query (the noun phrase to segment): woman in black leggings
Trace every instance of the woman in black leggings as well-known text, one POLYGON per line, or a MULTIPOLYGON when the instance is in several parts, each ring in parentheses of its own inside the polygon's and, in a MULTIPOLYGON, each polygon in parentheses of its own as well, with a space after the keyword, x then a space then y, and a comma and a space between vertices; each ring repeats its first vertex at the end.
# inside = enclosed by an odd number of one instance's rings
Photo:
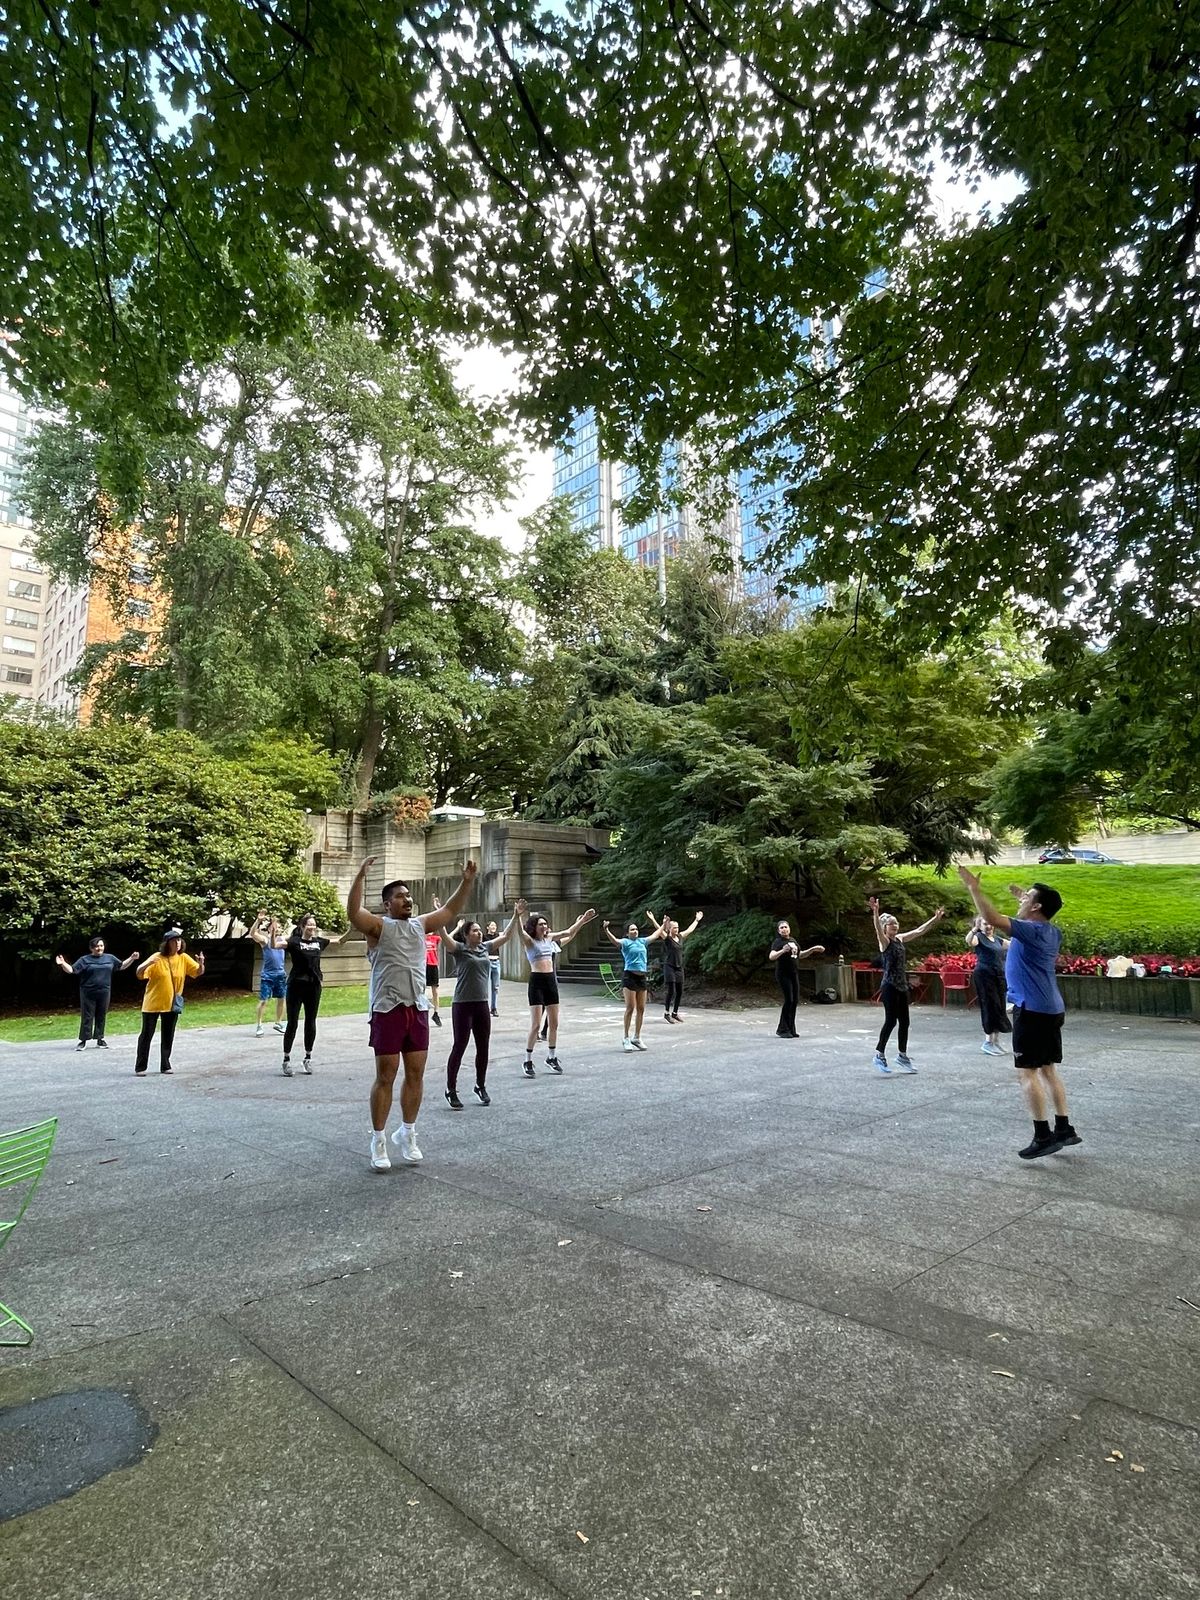
POLYGON ((824 953, 824 946, 816 945, 801 951, 791 934, 789 922, 782 920, 777 924, 777 935, 768 953, 768 959, 774 964, 777 980, 783 996, 777 1036, 785 1038, 799 1038, 795 1025, 799 993, 797 963, 799 959, 824 953))
POLYGON ((306 1075, 312 1072, 311 1057, 316 1038, 316 1026, 323 985, 321 954, 330 944, 340 942, 346 933, 333 937, 320 935, 315 917, 311 913, 302 915, 286 942, 285 951, 292 961, 286 988, 286 1028, 284 1032, 282 1074, 292 1077, 291 1054, 302 1011, 304 1018, 304 1053, 302 1069, 306 1075))
POLYGON ((696 930, 703 917, 703 911, 698 911, 688 928, 681 931, 677 920, 667 917, 659 924, 653 912, 648 911, 647 915, 655 928, 663 937, 662 977, 664 989, 664 1020, 669 1023, 680 1023, 679 1007, 682 1000, 684 984, 683 967, 683 943, 696 930))
POLYGON ((909 994, 906 965, 906 944, 927 932, 944 916, 944 907, 939 907, 927 921, 909 932, 901 933, 897 919, 892 914, 880 914, 878 896, 868 898, 878 945, 883 958, 883 979, 880 991, 880 999, 884 1009, 884 1023, 879 1036, 873 1064, 880 1075, 893 1075, 884 1053, 893 1028, 897 1029, 898 1054, 897 1063, 902 1073, 915 1073, 917 1069, 907 1054, 909 1025, 909 994))

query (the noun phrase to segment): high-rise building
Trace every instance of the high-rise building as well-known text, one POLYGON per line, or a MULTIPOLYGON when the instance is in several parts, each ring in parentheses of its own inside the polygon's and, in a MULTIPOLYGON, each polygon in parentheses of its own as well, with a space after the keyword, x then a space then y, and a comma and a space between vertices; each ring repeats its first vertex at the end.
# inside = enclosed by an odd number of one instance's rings
MULTIPOLYGON (((725 543, 746 594, 766 596, 773 591, 773 574, 753 565, 772 536, 772 525, 782 508, 786 481, 760 482, 748 469, 736 476, 728 508, 718 522, 709 521, 675 491, 685 447, 673 442, 666 447, 660 469, 659 508, 635 522, 626 519, 622 508, 641 487, 637 468, 602 456, 594 413, 587 411, 578 418, 566 440, 554 452, 553 493, 570 501, 576 527, 592 535, 599 547, 619 550, 634 562, 662 570, 661 563, 679 553, 686 543, 703 538, 725 543)), ((800 604, 815 605, 822 598, 815 590, 797 597, 800 604)))
POLYGON ((78 586, 60 582, 53 585, 47 603, 41 643, 41 662, 37 685, 37 700, 55 710, 85 722, 90 718, 93 696, 80 690, 73 676, 89 646, 116 641, 130 631, 150 636, 161 623, 161 609, 151 573, 135 545, 123 539, 121 549, 108 555, 108 562, 118 562, 117 583, 112 583, 113 572, 94 568, 95 577, 78 586), (110 592, 115 588, 118 598, 115 603, 110 592))
POLYGON ((32 555, 30 523, 18 506, 20 459, 31 429, 28 411, 23 399, 0 377, 0 585, 3 589, 3 625, 0 631, 0 695, 34 698, 40 664, 40 641, 48 589, 47 577, 32 555))

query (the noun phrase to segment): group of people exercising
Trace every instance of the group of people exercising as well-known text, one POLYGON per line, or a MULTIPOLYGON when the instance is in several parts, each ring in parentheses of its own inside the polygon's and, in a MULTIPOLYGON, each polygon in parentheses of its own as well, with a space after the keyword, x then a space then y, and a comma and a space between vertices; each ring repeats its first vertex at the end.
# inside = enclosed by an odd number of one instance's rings
MULTIPOLYGON (((518 898, 503 930, 464 916, 478 867, 469 860, 450 899, 416 915, 409 885, 398 879, 382 886, 379 912, 362 904, 372 857, 357 872, 346 901, 350 925, 365 935, 369 965, 369 1039, 375 1058, 370 1165, 377 1172, 391 1168, 386 1129, 401 1065, 401 1123, 392 1138, 402 1160, 413 1165, 424 1159, 415 1138, 432 1022, 439 1027, 439 940, 447 940, 455 957, 455 985, 445 1099, 458 1112, 458 1074, 469 1044, 474 1041, 475 1097, 484 1107, 491 1103, 486 1083, 492 1018, 498 1015, 500 948, 516 934, 528 960, 529 1027, 521 1072, 535 1077, 533 1055, 539 1036, 547 1039, 546 1067, 561 1075, 558 1053, 560 1002, 555 962, 560 952, 596 914, 591 908, 558 932, 518 898)), ((977 875, 958 868, 978 912, 966 942, 974 952, 985 1054, 1001 1056, 1000 1034, 1012 1032, 1014 1058, 1034 1121, 1034 1141, 1018 1153, 1028 1160, 1082 1142, 1069 1117, 1060 1075, 1063 1005, 1054 972, 1062 935, 1052 921, 1063 900, 1050 885, 1010 886, 1019 906, 1012 916, 997 911, 984 893, 977 875), (1056 1112, 1053 1130, 1046 1116, 1047 1096, 1056 1112)), ((262 1035, 265 1006, 276 1000, 276 1030, 283 1032, 283 1075, 292 1076, 292 1051, 302 1015, 304 1024, 302 1072, 311 1073, 322 986, 321 955, 338 937, 321 933, 312 914, 303 915, 288 935, 263 911, 248 932, 263 950, 256 1035, 262 1035)), ((687 928, 648 913, 654 931, 644 936, 634 921, 619 938, 604 921, 605 937, 622 952, 623 1051, 642 1051, 650 945, 663 944, 664 1021, 677 1025, 683 989, 683 946, 704 917, 699 911, 687 928)), ((873 895, 869 902, 882 968, 880 995, 884 1017, 872 1065, 882 1077, 917 1072, 908 1052, 909 1006, 906 947, 938 923, 945 908, 906 933, 873 895), (885 1054, 894 1029, 898 1046, 895 1070, 885 1054)), ((186 981, 204 972, 204 956, 188 955, 181 928, 169 927, 156 953, 136 967, 146 986, 134 1073, 146 1074, 154 1032, 160 1027, 160 1073, 172 1073, 171 1052, 186 981)), ((138 951, 121 961, 97 937, 74 965, 57 956, 59 968, 80 977, 81 1051, 92 1036, 105 1049, 105 1022, 113 973, 139 961, 138 951)), ((820 944, 801 950, 786 921, 779 922, 769 954, 783 997, 777 1035, 796 1039, 797 961, 824 953, 820 944)))

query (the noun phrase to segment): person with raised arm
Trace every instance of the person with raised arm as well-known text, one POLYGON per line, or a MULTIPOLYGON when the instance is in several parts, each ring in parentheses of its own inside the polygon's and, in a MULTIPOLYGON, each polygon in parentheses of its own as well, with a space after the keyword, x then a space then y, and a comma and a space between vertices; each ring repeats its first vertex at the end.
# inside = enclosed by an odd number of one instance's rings
POLYGON ((465 862, 460 883, 442 907, 415 917, 409 884, 398 879, 384 885, 380 894, 381 913, 367 911, 362 904, 366 877, 376 858, 368 857, 360 867, 349 891, 346 908, 351 925, 365 934, 370 970, 369 1002, 370 1022, 369 1040, 375 1056, 375 1078, 370 1097, 371 1132, 370 1165, 374 1171, 390 1170, 386 1125, 392 1107, 394 1084, 402 1061, 404 1070, 400 1093, 401 1125, 392 1137, 404 1162, 413 1164, 423 1161, 415 1126, 421 1104, 429 1041, 429 1002, 425 994, 426 937, 454 922, 466 905, 478 869, 474 860, 465 862))
POLYGON ((643 938, 636 922, 629 922, 625 938, 619 938, 612 933, 607 919, 603 924, 603 931, 608 940, 622 951, 623 966, 621 984, 624 1003, 623 1034, 622 1048, 625 1053, 645 1051, 646 1047, 641 1038, 648 984, 648 945, 665 938, 664 930, 652 914, 648 914, 655 927, 655 933, 643 938))
POLYGON ((273 1030, 281 1034, 285 1032, 285 1013, 287 982, 285 971, 285 952, 286 940, 279 922, 261 909, 254 923, 247 932, 247 936, 259 945, 262 951, 259 984, 259 997, 256 1016, 255 1037, 262 1037, 264 1033, 264 1014, 269 1001, 274 999, 276 1013, 273 1030))
POLYGON ((553 933, 546 918, 533 913, 517 925, 529 965, 528 998, 531 1018, 522 1072, 527 1079, 535 1076, 532 1054, 538 1039, 544 1011, 548 1019, 548 1053, 546 1064, 553 1073, 561 1075, 563 1070, 557 1054, 557 1040, 559 1016, 559 991, 554 966, 555 958, 561 950, 597 913, 590 907, 565 930, 553 933))
POLYGON ((142 1006, 142 1025, 136 1049, 135 1075, 145 1075, 148 1069, 149 1054, 156 1027, 160 1027, 160 1074, 169 1075, 173 1073, 172 1058, 173 1043, 179 1016, 183 1011, 185 982, 190 977, 204 976, 205 956, 202 951, 196 959, 187 954, 182 928, 173 926, 166 930, 158 951, 136 967, 136 976, 146 982, 142 1006))
POLYGON ((777 933, 768 953, 768 960, 773 963, 782 996, 781 1014, 776 1032, 778 1037, 795 1039, 799 1037, 795 1024, 799 993, 797 966, 798 961, 824 952, 824 945, 815 945, 801 951, 791 933, 789 923, 782 919, 777 925, 777 933))
POLYGON ((286 952, 291 962, 286 991, 286 1029, 284 1033, 282 1071, 284 1076, 292 1077, 291 1054, 302 1011, 304 1019, 304 1051, 302 1070, 307 1076, 312 1074, 312 1052, 315 1045, 318 1015, 323 987, 321 956, 326 948, 343 940, 347 934, 332 935, 322 934, 312 913, 305 913, 300 917, 286 941, 286 952))
POLYGON ((95 935, 89 942, 89 952, 71 964, 60 953, 55 958, 56 965, 64 972, 79 977, 80 1031, 76 1051, 83 1051, 89 1039, 94 1036, 98 1048, 109 1049, 105 1036, 107 1015, 111 999, 112 978, 115 972, 126 970, 140 960, 140 953, 135 951, 125 960, 107 953, 104 938, 95 935))
POLYGON ((879 995, 884 1009, 884 1023, 877 1043, 873 1065, 881 1076, 893 1075, 886 1057, 886 1046, 893 1028, 897 1029, 897 1065, 902 1073, 914 1074, 917 1069, 907 1053, 910 1016, 906 945, 929 931, 944 917, 945 909, 941 906, 921 926, 904 933, 900 932, 897 918, 892 914, 880 912, 878 896, 869 896, 868 900, 878 946, 883 958, 883 978, 879 995))
POLYGON ((491 1103, 486 1086, 492 1011, 489 1001, 491 982, 491 963, 496 951, 512 937, 526 909, 524 900, 518 900, 504 931, 485 939, 483 927, 477 922, 468 919, 447 937, 455 960, 455 986, 452 1007, 453 1046, 447 1062, 447 1085, 445 1097, 452 1111, 463 1110, 462 1103, 457 1094, 458 1073, 469 1040, 475 1037, 475 1096, 483 1107, 491 1103))
POLYGON ((976 960, 973 976, 976 997, 984 1036, 981 1052, 993 1056, 1004 1054, 998 1035, 1012 1031, 1006 1010, 1006 987, 1004 973, 1004 954, 1010 942, 1001 937, 982 916, 976 916, 965 938, 965 945, 974 952, 976 960))
POLYGON ((695 932, 703 918, 703 911, 697 911, 691 924, 681 932, 677 919, 665 917, 661 929, 652 911, 646 914, 663 939, 664 1020, 670 1023, 680 1023, 679 1008, 682 999, 684 986, 683 963, 683 943, 695 932))
POLYGON ((1013 1003, 1013 1057, 1035 1128, 1032 1142, 1017 1152, 1022 1159, 1035 1159, 1083 1142, 1070 1121, 1066 1092, 1057 1068, 1062 1062, 1062 1028, 1065 1009, 1054 970, 1063 935, 1051 920, 1062 907, 1062 897, 1053 887, 1037 882, 1026 888, 1011 884, 1008 891, 1019 902, 1015 915, 1000 914, 983 890, 979 876, 964 865, 957 870, 980 916, 996 931, 1010 938, 1005 967, 1006 988, 1013 1003), (1051 1130, 1046 1113, 1047 1093, 1055 1110, 1055 1126, 1051 1130))

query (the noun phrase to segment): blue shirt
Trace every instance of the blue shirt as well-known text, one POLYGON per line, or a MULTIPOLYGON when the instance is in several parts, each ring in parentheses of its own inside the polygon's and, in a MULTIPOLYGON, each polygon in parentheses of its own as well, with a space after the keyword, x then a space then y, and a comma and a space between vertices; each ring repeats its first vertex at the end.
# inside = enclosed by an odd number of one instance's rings
POLYGON ((1008 993, 1013 1003, 1043 1014, 1062 1014, 1065 1008, 1055 977, 1055 963, 1062 941, 1061 929, 1050 923, 1013 918, 1010 925, 1011 942, 1007 953, 1005 972, 1008 993))
POLYGON ((273 948, 268 944, 262 948, 261 973, 265 976, 283 975, 286 951, 284 947, 273 948))
POLYGON ((641 938, 631 939, 627 938, 620 940, 623 958, 624 970, 635 973, 645 973, 647 969, 647 948, 645 940, 641 938))

